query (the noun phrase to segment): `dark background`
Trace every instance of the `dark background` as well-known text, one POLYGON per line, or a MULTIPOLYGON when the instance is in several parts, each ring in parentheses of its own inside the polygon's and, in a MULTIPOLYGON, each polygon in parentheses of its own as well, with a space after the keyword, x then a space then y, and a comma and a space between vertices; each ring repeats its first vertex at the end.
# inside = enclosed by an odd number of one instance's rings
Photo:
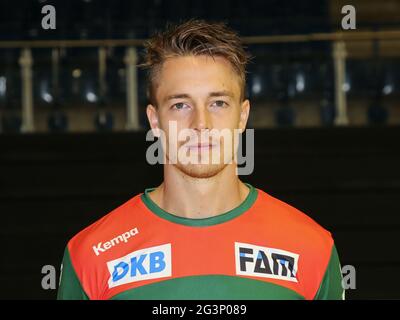
MULTIPOLYGON (((387 128, 295 129, 255 130, 255 169, 253 174, 242 179, 305 212, 332 233, 336 241, 342 265, 351 264, 357 269, 356 290, 347 290, 347 298, 400 298, 398 289, 400 282, 397 276, 400 265, 398 252, 400 225, 400 174, 399 127, 387 128)), ((41 269, 45 264, 59 267, 66 242, 77 232, 146 188, 156 186, 162 181, 162 166, 151 167, 146 163, 145 152, 147 145, 144 133, 115 133, 111 134, 92 134, 0 136, 1 155, 0 160, 1 178, 0 211, 2 215, 1 232, 2 256, 0 280, 2 284, 1 298, 55 298, 55 290, 41 290, 41 269)))
MULTIPOLYGON (((336 242, 342 265, 353 265, 356 269, 356 289, 345 292, 348 299, 399 299, 400 180, 399 59, 383 50, 373 51, 371 56, 348 61, 346 72, 353 81, 348 93, 350 110, 358 110, 347 127, 334 127, 331 114, 333 102, 332 46, 327 41, 304 45, 300 43, 249 47, 255 58, 248 77, 247 94, 254 104, 249 126, 255 128, 255 169, 252 175, 241 179, 303 211, 332 233, 336 242), (290 93, 297 70, 305 70, 307 86, 304 92, 290 93), (309 127, 300 119, 308 119, 299 105, 316 104, 315 112, 318 122, 309 127), (261 90, 253 90, 257 79, 261 79, 261 90), (284 109, 273 109, 269 104, 276 104, 284 109), (363 109, 356 106, 363 103, 367 106, 363 109), (294 109, 298 119, 289 111, 294 109), (256 122, 265 119, 267 124, 256 122), (293 109, 288 110, 288 100, 293 109)), ((57 267, 57 278, 65 244, 73 235, 146 188, 156 186, 162 182, 162 167, 147 165, 145 155, 148 144, 145 139, 147 125, 143 112, 140 119, 141 131, 129 132, 113 127, 89 126, 85 132, 49 123, 36 133, 22 134, 20 130, 20 115, 21 94, 18 61, 19 49, 0 49, 0 76, 7 78, 7 91, 0 99, 0 116, 2 123, 0 134, 0 299, 55 299, 56 290, 43 290, 41 269, 45 264, 57 267)), ((7 1, 0 1, 0 41, 13 40, 106 39, 147 38, 152 32, 166 23, 193 17, 226 22, 243 36, 332 32, 339 28, 338 9, 343 1, 176 1, 102 1, 98 0, 44 1, 7 1), (45 31, 40 28, 40 8, 46 4, 55 4, 57 11, 57 31, 45 31)), ((88 71, 82 81, 90 84, 99 95, 96 64, 97 52, 84 49, 70 49, 61 64, 60 89, 57 93, 49 86, 55 102, 48 104, 41 98, 40 85, 34 85, 36 115, 46 117, 55 105, 60 112, 79 114, 90 107, 75 108, 83 100, 84 88, 75 95, 70 90, 75 62, 88 71)), ((399 27, 400 1, 383 1, 352 1, 360 10, 359 29, 376 30, 399 27)), ((114 58, 110 58, 107 77, 108 89, 103 101, 92 104, 94 112, 105 104, 112 115, 117 113, 119 103, 124 108, 125 93, 116 75, 121 66, 122 54, 116 50, 114 58)), ((51 81, 50 52, 35 52, 35 83, 45 80, 51 81)), ((146 104, 143 73, 139 73, 139 100, 142 112, 146 104)))

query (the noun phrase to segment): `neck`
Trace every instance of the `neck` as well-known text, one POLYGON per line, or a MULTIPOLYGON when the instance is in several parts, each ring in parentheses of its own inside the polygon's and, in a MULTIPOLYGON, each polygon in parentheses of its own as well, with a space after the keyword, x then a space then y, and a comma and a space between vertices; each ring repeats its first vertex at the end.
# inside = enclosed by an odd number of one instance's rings
POLYGON ((149 194, 151 198, 159 207, 170 213, 182 217, 195 219, 199 219, 211 217, 218 215, 233 209, 241 204, 247 196, 249 192, 248 186, 241 182, 236 174, 236 164, 229 164, 215 176, 208 178, 194 178, 184 174, 174 166, 170 165, 164 165, 164 182, 149 194))

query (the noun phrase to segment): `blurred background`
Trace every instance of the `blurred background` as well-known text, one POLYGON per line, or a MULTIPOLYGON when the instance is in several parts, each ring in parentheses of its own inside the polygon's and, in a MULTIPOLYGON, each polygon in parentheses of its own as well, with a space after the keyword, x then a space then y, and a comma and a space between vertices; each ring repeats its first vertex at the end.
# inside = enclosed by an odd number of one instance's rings
POLYGON ((56 290, 44 290, 41 285, 43 265, 54 265, 58 272, 66 242, 76 233, 146 188, 158 185, 162 180, 162 167, 148 165, 145 159, 147 123, 144 72, 135 66, 142 61, 142 42, 167 23, 193 18, 225 22, 239 33, 254 58, 248 69, 246 93, 252 104, 248 128, 255 128, 255 171, 242 179, 304 211, 333 234, 343 264, 356 267, 356 288, 347 290, 347 299, 375 299, 400 298, 398 273, 400 269, 398 250, 400 227, 400 0, 303 1, 251 0, 189 1, 167 0, 75 0, 63 1, 29 0, 1 0, 0 6, 0 239, 2 246, 0 265, 1 299, 55 299, 56 290), (351 4, 356 10, 356 30, 342 30, 342 8, 351 4), (56 30, 42 29, 42 8, 49 4, 56 8, 56 30))

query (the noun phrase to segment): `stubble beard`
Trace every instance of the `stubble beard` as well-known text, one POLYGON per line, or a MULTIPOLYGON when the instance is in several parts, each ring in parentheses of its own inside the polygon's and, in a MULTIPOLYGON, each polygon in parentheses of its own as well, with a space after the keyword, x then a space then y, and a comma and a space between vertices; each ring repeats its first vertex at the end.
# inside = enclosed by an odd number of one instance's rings
MULTIPOLYGON (((224 155, 222 151, 221 152, 219 157, 215 163, 213 163, 211 153, 216 151, 212 151, 212 152, 202 155, 199 153, 197 156, 197 163, 181 163, 178 158, 178 161, 172 165, 174 166, 185 175, 197 179, 206 179, 211 178, 217 175, 223 171, 226 167, 232 163, 233 155, 230 155, 231 159, 225 163, 224 160, 224 155), (202 163, 201 160, 202 158, 208 161, 202 163)), ((167 155, 167 163, 169 163, 168 154, 167 155)), ((219 150, 224 150, 223 148, 219 150)), ((219 147, 221 148, 221 144, 219 147)))

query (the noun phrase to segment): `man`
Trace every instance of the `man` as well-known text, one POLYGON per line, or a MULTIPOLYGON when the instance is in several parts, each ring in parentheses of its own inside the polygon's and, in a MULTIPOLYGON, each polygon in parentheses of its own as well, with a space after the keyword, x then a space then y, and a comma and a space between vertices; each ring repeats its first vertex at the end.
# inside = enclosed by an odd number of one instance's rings
POLYGON ((163 142, 164 180, 158 187, 147 189, 78 234, 70 240, 64 254, 61 282, 58 294, 58 299, 342 299, 344 292, 341 286, 341 272, 337 252, 330 233, 304 214, 238 178, 236 159, 232 161, 237 150, 236 137, 245 130, 251 103, 244 97, 245 69, 248 57, 237 35, 223 24, 215 24, 197 20, 191 20, 156 35, 146 43, 145 67, 148 71, 149 82, 147 114, 151 129, 163 142), (177 137, 186 130, 185 140, 177 137))

